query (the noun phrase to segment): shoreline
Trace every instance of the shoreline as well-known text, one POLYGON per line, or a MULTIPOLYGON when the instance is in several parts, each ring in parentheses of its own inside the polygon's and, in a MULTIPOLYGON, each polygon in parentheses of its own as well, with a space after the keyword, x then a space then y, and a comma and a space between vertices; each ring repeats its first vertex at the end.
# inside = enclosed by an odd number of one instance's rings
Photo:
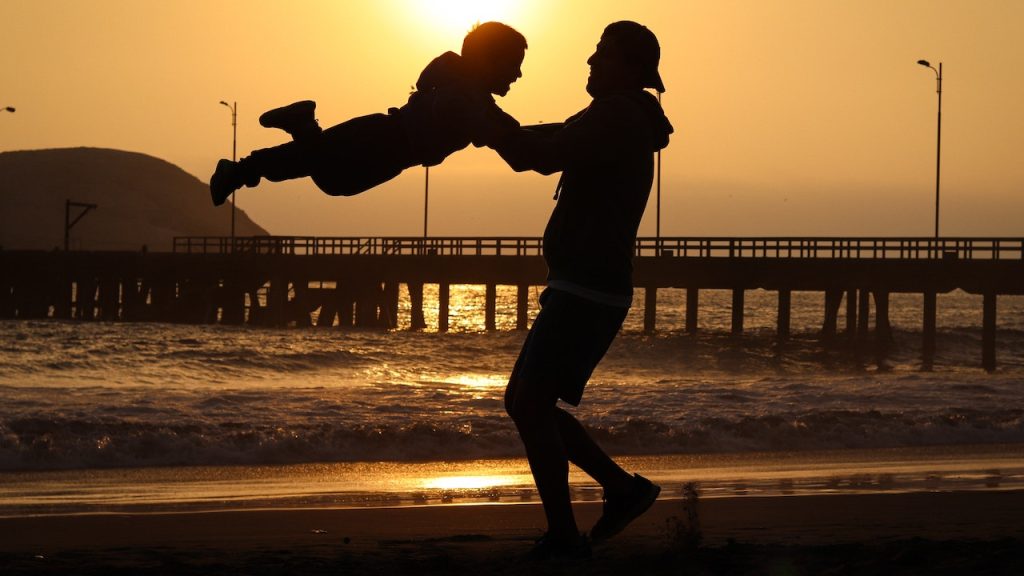
MULTIPOLYGON (((539 503, 354 509, 293 509, 131 514, 99 514, 0 518, 0 568, 6 574, 94 574, 345 573, 522 573, 522 557, 544 529, 543 513, 539 503)), ((698 529, 691 529, 686 500, 662 500, 615 539, 594 548, 594 558, 569 567, 582 573, 613 574, 628 569, 636 573, 678 573, 688 567, 712 568, 711 573, 762 573, 781 560, 823 568, 851 563, 869 567, 861 573, 876 573, 900 558, 909 568, 908 574, 970 568, 976 573, 1011 574, 1024 554, 1024 490, 701 498, 696 505, 698 529), (723 561, 732 568, 719 571, 712 569, 723 561)), ((600 502, 583 502, 574 504, 580 528, 589 528, 600 514, 600 502)))
MULTIPOLYGON (((419 507, 437 505, 511 504, 537 502, 536 491, 525 458, 459 461, 318 463, 268 466, 211 466, 95 469, 33 472, 0 472, 0 518, 99 513, 164 513, 283 509, 419 507)), ((627 469, 643 474, 662 486, 662 499, 681 498, 689 484, 696 484, 702 500, 741 497, 803 496, 903 493, 943 491, 1002 491, 1024 489, 1024 445, 985 445, 887 449, 721 454, 625 456, 616 459, 627 469)), ((588 477, 574 467, 570 471, 571 496, 575 502, 601 502, 602 490, 588 477)))

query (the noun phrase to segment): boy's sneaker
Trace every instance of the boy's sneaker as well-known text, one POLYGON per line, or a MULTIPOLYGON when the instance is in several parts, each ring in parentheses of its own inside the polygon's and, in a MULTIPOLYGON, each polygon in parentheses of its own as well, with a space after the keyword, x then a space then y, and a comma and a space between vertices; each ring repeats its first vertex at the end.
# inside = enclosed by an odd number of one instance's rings
POLYGON ((260 125, 269 128, 276 128, 286 131, 294 138, 299 139, 314 134, 318 134, 321 130, 315 118, 316 102, 309 100, 304 100, 271 110, 262 114, 259 118, 260 125))
POLYGON ((620 496, 605 499, 602 515, 595 524, 590 533, 591 540, 596 543, 606 540, 622 531, 628 524, 648 510, 657 498, 661 488, 638 474, 634 474, 633 488, 627 493, 620 496))
POLYGON ((554 537, 546 532, 535 544, 525 558, 530 562, 539 562, 556 560, 581 560, 590 558, 592 554, 589 541, 585 534, 577 534, 575 538, 571 536, 567 537, 554 537))
POLYGON ((218 161, 215 172, 211 177, 210 182, 211 198, 215 207, 223 204, 229 196, 243 185, 238 163, 225 159, 218 161))

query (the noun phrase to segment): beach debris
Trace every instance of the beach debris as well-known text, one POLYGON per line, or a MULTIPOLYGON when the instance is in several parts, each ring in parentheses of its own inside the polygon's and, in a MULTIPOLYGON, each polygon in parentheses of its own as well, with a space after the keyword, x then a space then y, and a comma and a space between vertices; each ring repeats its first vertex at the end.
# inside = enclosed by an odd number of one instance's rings
POLYGON ((695 551, 700 545, 703 536, 701 531, 698 507, 699 493, 699 485, 695 482, 688 482, 682 486, 683 499, 682 504, 683 519, 674 514, 665 520, 669 540, 677 551, 687 553, 695 551))
POLYGON ((33 556, 33 558, 37 560, 45 560, 46 558, 45 556, 41 554, 38 554, 33 556))
POLYGON ((326 530, 320 529, 313 529, 312 528, 311 533, 321 535, 326 535, 328 532, 326 530))
POLYGON ((782 494, 786 495, 790 495, 794 493, 794 481, 791 479, 783 479, 779 481, 779 489, 782 494))

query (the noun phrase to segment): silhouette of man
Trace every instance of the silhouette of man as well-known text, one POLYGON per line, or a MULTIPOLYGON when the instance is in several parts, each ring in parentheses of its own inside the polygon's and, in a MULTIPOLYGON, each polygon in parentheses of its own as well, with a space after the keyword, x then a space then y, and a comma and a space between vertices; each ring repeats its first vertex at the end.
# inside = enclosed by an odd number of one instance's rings
POLYGON ((431 166, 439 164, 449 155, 472 144, 479 146, 487 145, 499 134, 519 125, 497 106, 492 95, 504 96, 519 77, 527 45, 525 38, 517 30, 498 22, 488 22, 474 27, 464 39, 461 55, 447 52, 436 58, 423 70, 407 103, 399 108, 390 108, 387 114, 373 114, 355 118, 322 131, 314 116, 315 102, 303 101, 269 111, 260 117, 261 126, 283 129, 293 137, 293 142, 253 152, 238 162, 220 159, 210 182, 213 205, 220 205, 236 190, 243 186, 257 186, 262 177, 274 182, 310 176, 323 192, 335 196, 349 196, 358 194, 393 178, 407 168, 417 165, 431 166))
POLYGON ((632 260, 636 235, 653 181, 653 153, 667 145, 672 128, 655 97, 644 89, 665 90, 658 71, 660 48, 654 33, 636 22, 622 21, 608 25, 588 63, 591 68, 586 90, 594 98, 588 107, 559 124, 512 129, 493 147, 515 171, 531 170, 546 174, 562 171, 555 197, 557 201, 544 233, 543 252, 549 270, 547 287, 540 297, 542 307, 516 361, 505 394, 505 406, 520 434, 548 522, 548 530, 530 553, 535 559, 589 555, 588 540, 579 533, 572 510, 568 482, 568 462, 573 462, 603 486, 605 499, 603 514, 591 530, 591 541, 599 542, 613 536, 652 505, 661 489, 642 476, 628 474, 593 441, 575 417, 557 405, 559 399, 577 407, 588 379, 620 329, 632 300, 632 260))

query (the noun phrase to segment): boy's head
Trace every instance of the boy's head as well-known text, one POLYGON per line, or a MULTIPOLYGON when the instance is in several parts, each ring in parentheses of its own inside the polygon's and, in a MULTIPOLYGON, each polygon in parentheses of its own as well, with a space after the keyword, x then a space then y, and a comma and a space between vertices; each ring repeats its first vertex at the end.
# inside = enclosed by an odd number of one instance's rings
POLYGON ((511 84, 521 77, 520 67, 524 58, 527 45, 525 37, 513 28, 499 22, 487 22, 475 26, 464 38, 461 54, 473 77, 479 80, 482 86, 491 93, 502 96, 508 93, 511 84))

